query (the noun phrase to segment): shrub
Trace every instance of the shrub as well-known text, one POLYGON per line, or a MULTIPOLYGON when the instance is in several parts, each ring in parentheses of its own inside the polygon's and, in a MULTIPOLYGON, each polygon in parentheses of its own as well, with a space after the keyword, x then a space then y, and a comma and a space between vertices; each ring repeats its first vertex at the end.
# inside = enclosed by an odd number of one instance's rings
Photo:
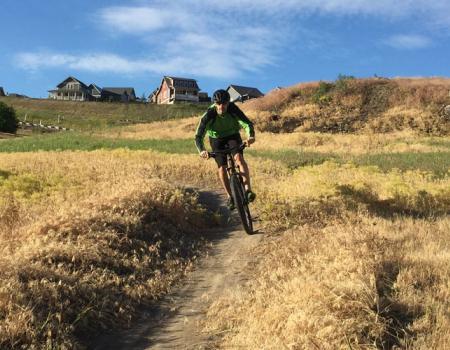
POLYGON ((17 129, 18 125, 18 122, 15 111, 12 107, 7 106, 4 102, 0 102, 0 131, 2 132, 15 133, 17 129))
POLYGON ((327 94, 334 88, 334 84, 322 81, 321 81, 315 91, 312 97, 313 102, 317 104, 326 104, 330 102, 331 100, 331 96, 327 94))
POLYGON ((344 93, 347 91, 348 87, 348 82, 355 79, 355 77, 353 76, 339 74, 337 79, 335 83, 335 88, 336 90, 344 93))

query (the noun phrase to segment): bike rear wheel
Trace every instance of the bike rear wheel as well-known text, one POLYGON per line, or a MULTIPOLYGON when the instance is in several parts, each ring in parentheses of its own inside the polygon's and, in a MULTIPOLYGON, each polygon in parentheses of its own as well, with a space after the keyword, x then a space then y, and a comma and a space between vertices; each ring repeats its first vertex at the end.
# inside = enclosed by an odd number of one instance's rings
POLYGON ((243 186, 237 174, 233 174, 230 178, 230 184, 231 192, 235 205, 237 209, 243 225, 244 229, 248 235, 253 233, 253 225, 251 216, 247 200, 245 197, 244 190, 243 186))

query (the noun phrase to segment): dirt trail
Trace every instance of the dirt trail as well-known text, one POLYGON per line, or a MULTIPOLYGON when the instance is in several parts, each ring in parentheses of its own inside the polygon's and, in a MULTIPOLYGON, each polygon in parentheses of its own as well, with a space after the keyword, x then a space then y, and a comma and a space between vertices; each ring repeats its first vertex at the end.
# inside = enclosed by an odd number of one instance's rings
MULTIPOLYGON (((212 248, 209 253, 188 276, 152 309, 145 312, 137 326, 118 339, 110 339, 95 349, 137 349, 208 349, 212 339, 208 339, 206 335, 200 333, 199 323, 204 317, 209 305, 220 296, 223 292, 244 284, 249 277, 245 271, 245 267, 255 261, 251 254, 251 249, 257 245, 261 239, 262 234, 247 235, 238 224, 238 217, 231 217, 232 224, 228 228, 212 231, 207 234, 212 243, 212 248)), ((216 193, 201 193, 201 200, 213 210, 222 209, 226 198, 216 193)))

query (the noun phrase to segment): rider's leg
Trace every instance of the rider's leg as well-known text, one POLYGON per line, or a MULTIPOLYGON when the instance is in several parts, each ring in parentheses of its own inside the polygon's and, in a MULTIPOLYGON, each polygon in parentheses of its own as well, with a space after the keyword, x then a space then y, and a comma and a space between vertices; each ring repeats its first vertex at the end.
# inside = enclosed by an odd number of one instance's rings
POLYGON ((222 185, 226 192, 229 198, 231 197, 231 191, 228 176, 225 164, 224 166, 220 166, 218 169, 219 178, 222 184, 222 185))
POLYGON ((250 191, 251 191, 250 176, 249 169, 247 164, 242 154, 241 153, 237 153, 234 157, 236 164, 238 165, 241 172, 241 175, 243 179, 245 190, 250 191))

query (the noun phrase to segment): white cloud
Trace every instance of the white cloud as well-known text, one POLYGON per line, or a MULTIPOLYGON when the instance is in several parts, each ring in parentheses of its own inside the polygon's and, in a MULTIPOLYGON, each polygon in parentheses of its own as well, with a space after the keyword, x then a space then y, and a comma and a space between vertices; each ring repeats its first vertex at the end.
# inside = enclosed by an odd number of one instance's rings
POLYGON ((82 55, 74 55, 66 53, 42 52, 26 52, 18 55, 16 62, 20 67, 30 70, 53 67, 64 67, 72 70, 134 74, 145 72, 171 75, 180 74, 227 79, 239 76, 242 72, 255 72, 274 62, 276 55, 274 51, 277 46, 275 38, 278 34, 273 33, 263 26, 256 24, 250 25, 234 20, 233 15, 217 16, 207 12, 208 8, 200 9, 196 6, 188 6, 190 1, 179 2, 158 7, 154 5, 134 7, 112 7, 101 10, 98 14, 97 18, 101 27, 113 32, 139 36, 145 44, 147 42, 148 52, 145 57, 131 58, 110 53, 90 53, 82 55))
POLYGON ((100 22, 109 29, 121 31, 125 34, 132 33, 140 35, 143 40, 149 42, 158 59, 151 63, 165 70, 160 73, 176 71, 180 73, 184 72, 204 76, 222 78, 237 77, 241 72, 250 71, 254 72, 276 61, 276 53, 283 30, 273 31, 269 29, 266 23, 262 24, 257 21, 248 21, 238 16, 233 12, 223 11, 204 0, 197 1, 187 0, 169 3, 156 0, 145 6, 133 7, 115 7, 102 10, 99 14, 100 22))
POLYGON ((395 35, 388 38, 385 42, 385 44, 392 47, 396 49, 420 49, 428 47, 432 44, 432 40, 427 37, 420 35, 395 35))
POLYGON ((150 7, 135 7, 117 6, 102 9, 99 13, 98 16, 99 21, 108 28, 114 30, 118 30, 127 33, 132 33, 140 35, 144 32, 148 32, 173 27, 179 27, 183 24, 187 23, 191 15, 178 11, 172 11, 166 7, 162 8, 150 7))
POLYGON ((63 55, 59 54, 49 54, 27 53, 20 53, 15 58, 15 63, 20 67, 24 69, 31 70, 35 70, 42 67, 50 67, 54 66, 63 65, 67 63, 71 60, 70 56, 63 55))
POLYGON ((103 71, 133 73, 142 63, 138 61, 134 61, 134 62, 112 54, 97 54, 77 55, 43 52, 35 53, 29 52, 27 53, 21 53, 16 56, 16 64, 20 67, 29 70, 37 70, 43 68, 64 67, 75 70, 94 71, 92 72, 103 71))
MULTIPOLYGON (((233 52, 223 53, 218 50, 206 53, 204 49, 196 50, 188 55, 169 55, 159 58, 146 58, 134 59, 107 53, 94 53, 83 55, 78 55, 42 52, 37 53, 29 52, 17 54, 15 61, 19 67, 27 70, 34 71, 44 68, 63 68, 77 71, 102 72, 132 75, 146 73, 211 77, 223 79, 237 77, 242 71, 252 71, 271 62, 265 53, 247 51, 244 55, 233 55, 233 52)), ((183 47, 186 47, 186 42, 183 47)))
MULTIPOLYGON (((244 73, 260 74, 264 68, 278 61, 280 50, 287 48, 295 28, 298 34, 299 18, 316 14, 338 16, 375 16, 389 19, 402 18, 414 18, 429 23, 450 26, 450 17, 445 15, 450 12, 450 2, 446 0, 404 0, 395 2, 391 0, 240 0, 180 0, 175 2, 159 0, 141 0, 138 5, 105 7, 94 15, 100 29, 116 34, 137 37, 125 40, 140 40, 147 48, 147 53, 133 58, 111 53, 97 53, 77 54, 46 52, 27 52, 17 55, 17 63, 20 67, 31 70, 52 67, 65 67, 74 70, 136 74, 144 72, 159 74, 182 74, 202 77, 229 78, 237 77, 244 73)), ((390 38, 384 43, 396 48, 422 48, 431 44, 431 40, 424 36, 398 35, 390 38)), ((309 47, 322 44, 320 37, 303 34, 298 40, 303 41, 303 47, 309 47)))
MULTIPOLYGON (((395 2, 391 0, 245 0, 180 0, 176 2, 170 2, 159 0, 147 1, 143 0, 138 7, 123 6, 106 8, 100 11, 99 19, 103 26, 115 32, 130 33, 140 36, 151 42, 159 56, 166 57, 166 61, 175 62, 177 57, 182 61, 187 70, 198 72, 198 62, 203 63, 205 68, 209 67, 208 76, 212 74, 211 70, 217 70, 217 76, 221 76, 220 71, 235 74, 246 70, 251 71, 257 70, 277 61, 278 50, 289 45, 289 36, 293 28, 298 27, 301 16, 310 16, 315 14, 335 16, 372 16, 390 20, 402 18, 413 18, 417 21, 423 21, 432 25, 450 23, 450 19, 445 14, 450 13, 450 2, 446 0, 436 0, 431 3, 427 0, 404 0, 395 2), (221 56, 216 52, 212 56, 212 51, 221 51, 221 56), (186 57, 194 58, 189 61, 186 57)), ((425 37, 415 36, 395 36, 384 43, 396 48, 421 48, 430 45, 430 40, 425 37)), ((308 37, 303 37, 304 47, 308 47, 308 37)), ((320 46, 320 41, 315 44, 320 46)))

